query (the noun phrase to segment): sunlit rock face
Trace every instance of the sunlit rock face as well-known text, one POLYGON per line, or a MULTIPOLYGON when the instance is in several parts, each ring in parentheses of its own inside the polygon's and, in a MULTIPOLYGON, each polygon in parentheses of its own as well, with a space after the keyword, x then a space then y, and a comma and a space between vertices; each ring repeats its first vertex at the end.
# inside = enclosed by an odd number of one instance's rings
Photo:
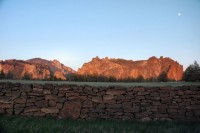
POLYGON ((93 74, 106 76, 110 77, 111 76, 118 78, 116 79, 122 79, 130 77, 132 78, 136 78, 142 75, 144 79, 157 78, 162 72, 166 72, 167 74, 168 79, 177 81, 182 79, 183 71, 183 66, 181 65, 177 62, 169 58, 162 58, 164 57, 157 58, 153 56, 147 60, 141 60, 137 61, 120 59, 109 59, 108 57, 101 59, 99 57, 93 58, 91 62, 86 63, 79 69, 77 73, 81 75, 95 75, 93 74))
POLYGON ((72 73, 74 73, 76 72, 72 69, 64 65, 57 60, 49 61, 44 59, 38 58, 32 58, 34 59, 27 60, 27 62, 39 64, 44 64, 48 66, 50 70, 56 78, 62 79, 65 80, 66 78, 65 76, 72 73))
POLYGON ((75 72, 74 70, 70 68, 65 66, 58 61, 57 60, 51 61, 46 60, 38 58, 34 58, 26 61, 20 60, 10 60, 0 61, 0 71, 3 70, 6 75, 9 71, 12 72, 14 80, 15 79, 21 79, 26 74, 28 74, 32 76, 32 79, 49 79, 50 77, 50 75, 52 75, 57 78, 65 80, 67 75, 75 72))
POLYGON ((20 60, 7 60, 0 62, 0 64, 1 68, 5 74, 8 74, 9 71, 12 72, 14 80, 15 79, 21 79, 26 74, 32 75, 32 78, 35 79, 45 79, 50 78, 50 71, 47 65, 41 64, 28 63, 28 62, 20 60))

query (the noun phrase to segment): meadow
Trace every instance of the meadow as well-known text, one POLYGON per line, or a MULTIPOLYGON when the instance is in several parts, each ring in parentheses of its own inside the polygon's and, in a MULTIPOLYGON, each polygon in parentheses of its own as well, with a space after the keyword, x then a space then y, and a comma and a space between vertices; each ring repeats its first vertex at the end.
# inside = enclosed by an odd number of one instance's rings
POLYGON ((58 119, 50 117, 32 117, 12 116, 0 115, 0 133, 199 133, 200 131, 200 123, 196 122, 186 122, 164 121, 149 121, 145 122, 137 121, 131 121, 97 120, 78 120, 62 119, 58 119))
POLYGON ((180 86, 185 86, 196 85, 200 85, 200 82, 81 82, 65 81, 47 81, 31 80, 0 80, 0 83, 5 82, 15 83, 28 84, 54 84, 63 85, 61 84, 76 85, 80 86, 83 85, 94 86, 98 87, 100 86, 105 87, 110 86, 114 86, 131 87, 137 86, 152 87, 156 87, 171 86, 175 87, 180 86))

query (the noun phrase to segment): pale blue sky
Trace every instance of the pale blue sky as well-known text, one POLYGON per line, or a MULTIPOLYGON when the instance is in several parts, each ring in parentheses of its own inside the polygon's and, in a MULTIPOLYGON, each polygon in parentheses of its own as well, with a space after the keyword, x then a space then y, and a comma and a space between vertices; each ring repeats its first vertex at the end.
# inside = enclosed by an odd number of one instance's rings
POLYGON ((71 67, 76 70, 81 67, 83 63, 89 61, 96 56, 103 57, 107 56, 113 58, 120 58, 136 60, 140 60, 147 59, 151 56, 161 56, 173 58, 186 67, 196 60, 200 63, 200 0, 0 0, 0 60, 11 59, 28 59, 36 57, 53 60, 57 59, 66 65, 71 67), (181 13, 180 17, 177 13, 181 13))

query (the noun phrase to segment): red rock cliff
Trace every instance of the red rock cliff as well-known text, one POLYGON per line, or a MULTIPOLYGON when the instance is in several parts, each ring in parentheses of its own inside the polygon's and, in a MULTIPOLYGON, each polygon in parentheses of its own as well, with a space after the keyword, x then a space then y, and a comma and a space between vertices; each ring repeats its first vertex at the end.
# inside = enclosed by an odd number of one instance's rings
POLYGON ((76 73, 74 70, 69 67, 67 67, 61 63, 57 60, 49 61, 44 59, 38 58, 34 58, 26 61, 28 62, 38 64, 44 64, 48 66, 49 66, 50 70, 54 75, 55 77, 60 78, 64 80, 66 79, 65 76, 72 73, 76 73))
POLYGON ((167 73, 167 77, 171 80, 175 80, 177 81, 182 79, 183 71, 183 66, 181 65, 177 62, 169 58, 165 58, 161 57, 160 58, 152 57, 147 60, 134 61, 130 60, 118 59, 110 59, 107 57, 103 59, 99 59, 98 57, 94 58, 93 58, 91 62, 86 63, 79 69, 77 73, 81 75, 92 75, 94 74, 106 76, 110 77, 111 76, 118 78, 116 79, 121 79, 130 77, 132 78, 136 78, 142 75, 144 79, 155 78, 159 76, 162 72, 166 72, 167 73))
POLYGON ((41 64, 37 64, 29 63, 25 61, 19 60, 4 60, 6 61, 1 61, 0 64, 0 71, 3 70, 3 72, 7 74, 9 71, 12 72, 14 80, 15 79, 21 79, 25 74, 29 74, 32 75, 33 80, 34 79, 45 79, 50 78, 50 71, 47 65, 41 64))
POLYGON ((51 74, 56 77, 65 80, 66 78, 65 76, 71 73, 75 73, 75 71, 70 68, 65 66, 58 61, 56 60, 50 61, 38 58, 34 58, 26 61, 20 60, 10 60, 0 61, 0 71, 3 70, 3 72, 7 74, 10 70, 13 73, 14 79, 21 79, 25 74, 29 74, 32 75, 32 79, 49 79, 51 74))

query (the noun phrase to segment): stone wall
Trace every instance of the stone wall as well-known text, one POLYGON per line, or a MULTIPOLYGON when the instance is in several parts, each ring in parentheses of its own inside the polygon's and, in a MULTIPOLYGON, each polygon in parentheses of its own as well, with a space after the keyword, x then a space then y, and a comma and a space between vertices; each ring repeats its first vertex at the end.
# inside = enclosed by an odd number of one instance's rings
POLYGON ((59 85, 47 84, 43 85, 37 84, 22 84, 0 83, 0 113, 3 114, 15 115, 32 116, 55 116, 61 118, 86 119, 108 119, 131 120, 196 120, 200 121, 200 86, 192 86, 170 87, 128 87, 128 88, 116 86, 104 87, 76 86, 77 85, 59 85))

